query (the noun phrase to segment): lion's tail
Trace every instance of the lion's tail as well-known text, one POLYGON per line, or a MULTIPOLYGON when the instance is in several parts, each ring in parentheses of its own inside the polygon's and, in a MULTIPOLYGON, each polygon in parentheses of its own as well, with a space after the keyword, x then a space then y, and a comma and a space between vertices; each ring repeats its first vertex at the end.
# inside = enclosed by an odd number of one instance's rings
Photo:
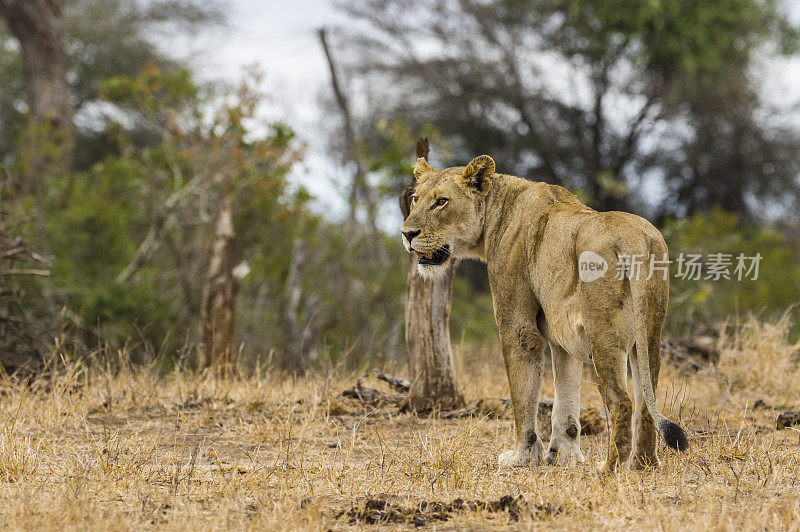
MULTIPOLYGON (((639 376, 638 384, 647 409, 650 414, 668 446, 679 451, 686 451, 689 445, 687 435, 681 426, 665 417, 658 408, 653 387, 649 359, 649 349, 647 321, 648 311, 647 285, 648 281, 649 265, 647 259, 637 279, 634 274, 630 280, 636 336, 637 363, 639 376)), ((645 246, 645 249, 649 250, 649 246, 645 246)))

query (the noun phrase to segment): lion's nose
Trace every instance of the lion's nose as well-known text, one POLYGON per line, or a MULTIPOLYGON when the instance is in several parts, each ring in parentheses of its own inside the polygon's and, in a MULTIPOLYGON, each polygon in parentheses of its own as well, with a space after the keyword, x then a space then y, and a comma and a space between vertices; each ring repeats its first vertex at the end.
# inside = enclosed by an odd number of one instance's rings
POLYGON ((411 231, 403 231, 402 233, 406 239, 409 244, 410 245, 413 239, 414 238, 419 235, 421 231, 419 230, 413 230, 411 231))

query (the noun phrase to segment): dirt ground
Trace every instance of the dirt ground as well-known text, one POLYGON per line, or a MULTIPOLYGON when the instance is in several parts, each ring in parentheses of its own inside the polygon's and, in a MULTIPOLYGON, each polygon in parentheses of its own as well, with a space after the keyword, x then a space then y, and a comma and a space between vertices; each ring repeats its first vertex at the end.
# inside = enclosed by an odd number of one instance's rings
MULTIPOLYGON (((341 391, 354 385, 356 376, 333 371, 297 380, 266 371, 227 379, 179 372, 163 375, 149 369, 98 370, 74 364, 56 376, 29 384, 6 379, 0 386, 0 522, 10 529, 252 529, 263 530, 395 528, 478 529, 543 529, 800 530, 800 427, 776 431, 775 418, 783 411, 800 409, 798 346, 787 343, 785 324, 750 324, 726 341, 718 367, 689 372, 665 364, 657 396, 664 412, 690 430, 691 449, 680 455, 660 445, 661 468, 644 472, 625 471, 602 477, 596 467, 606 451, 608 431, 581 438, 586 463, 559 467, 542 466, 498 471, 496 455, 513 445, 511 413, 496 409, 457 419, 400 413, 394 404, 365 405, 341 396, 341 391)), ((497 347, 458 348, 459 372, 468 399, 508 397, 508 389, 497 347)), ((585 368, 582 404, 587 407, 602 407, 590 368, 585 368)), ((549 437, 548 416, 540 417, 542 437, 549 437)), ((553 397, 548 373, 542 397, 553 397)))

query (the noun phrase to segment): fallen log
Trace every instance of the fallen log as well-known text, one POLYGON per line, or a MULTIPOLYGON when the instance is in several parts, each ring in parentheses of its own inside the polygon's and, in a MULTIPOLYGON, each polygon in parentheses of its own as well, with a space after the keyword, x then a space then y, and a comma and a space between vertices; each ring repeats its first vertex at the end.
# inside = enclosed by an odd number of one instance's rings
POLYGON ((372 370, 377 376, 381 380, 388 383, 391 388, 398 392, 407 394, 409 391, 411 386, 409 382, 403 379, 388 374, 377 368, 372 370))
POLYGON ((375 406, 382 404, 394 404, 399 405, 405 401, 405 395, 395 395, 387 394, 376 389, 368 387, 363 385, 363 378, 358 378, 355 387, 343 391, 341 395, 344 397, 356 400, 366 405, 375 406))
POLYGON ((678 366, 687 368, 696 371, 704 367, 715 366, 720 358, 720 352, 718 348, 718 335, 705 334, 686 338, 674 336, 663 337, 661 344, 662 353, 668 361, 678 366))
POLYGON ((607 427, 607 418, 605 410, 592 407, 581 408, 579 420, 582 435, 590 435, 602 433, 607 427))
POLYGON ((501 418, 505 416, 511 407, 511 403, 509 399, 492 398, 476 399, 463 408, 441 412, 440 417, 446 419, 453 419, 474 416, 484 416, 492 418, 501 418))
MULTIPOLYGON (((406 380, 386 373, 378 369, 372 369, 378 380, 386 382, 398 394, 391 394, 364 385, 364 380, 369 374, 359 377, 354 387, 344 390, 341 394, 344 398, 355 400, 367 406, 396 405, 403 412, 407 411, 407 400, 410 384, 406 380)), ((443 419, 455 419, 473 416, 478 416, 499 419, 509 416, 511 412, 511 400, 506 398, 481 398, 472 401, 463 408, 440 411, 438 416, 443 419)), ((586 435, 598 434, 606 430, 607 424, 607 417, 604 408, 588 407, 582 407, 579 420, 581 427, 581 434, 586 435)), ((554 398, 542 398, 539 402, 540 416, 550 416, 555 403, 554 398)))
POLYGON ((776 422, 776 430, 780 430, 791 427, 795 425, 800 425, 800 411, 787 411, 779 415, 776 422))

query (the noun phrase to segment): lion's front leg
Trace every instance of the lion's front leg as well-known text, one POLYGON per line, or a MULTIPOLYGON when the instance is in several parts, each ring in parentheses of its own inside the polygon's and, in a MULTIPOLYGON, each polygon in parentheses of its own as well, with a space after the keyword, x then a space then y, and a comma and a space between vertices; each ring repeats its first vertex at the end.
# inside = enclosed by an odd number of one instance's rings
POLYGON ((516 448, 501 454, 498 459, 500 467, 522 467, 531 463, 538 464, 542 461, 544 448, 539 436, 538 423, 539 396, 542 376, 543 364, 544 339, 533 324, 504 327, 500 324, 502 348, 509 382, 516 429, 516 448))

